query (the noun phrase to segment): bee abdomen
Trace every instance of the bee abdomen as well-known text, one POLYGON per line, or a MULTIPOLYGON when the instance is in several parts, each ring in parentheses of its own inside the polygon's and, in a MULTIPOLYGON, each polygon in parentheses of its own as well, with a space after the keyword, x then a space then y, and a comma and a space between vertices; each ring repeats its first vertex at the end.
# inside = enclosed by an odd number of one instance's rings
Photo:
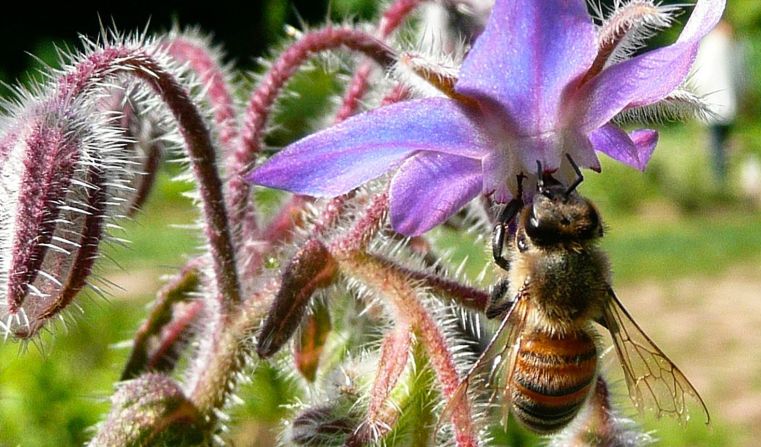
POLYGON ((590 335, 583 331, 569 334, 553 335, 542 332, 529 333, 524 337, 518 350, 511 383, 512 407, 514 415, 530 429, 539 433, 549 433, 557 431, 566 426, 577 414, 590 392, 596 375, 597 355, 595 344, 590 335))

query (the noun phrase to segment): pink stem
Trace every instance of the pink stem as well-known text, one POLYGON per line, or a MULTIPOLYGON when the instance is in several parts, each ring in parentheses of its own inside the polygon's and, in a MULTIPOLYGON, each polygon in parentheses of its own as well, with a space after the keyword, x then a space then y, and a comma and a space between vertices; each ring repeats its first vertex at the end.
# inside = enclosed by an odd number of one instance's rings
POLYGON ((420 301, 419 296, 411 285, 408 278, 387 267, 386 263, 378 258, 356 252, 337 258, 343 271, 348 274, 354 276, 386 298, 393 309, 395 319, 413 327, 424 347, 441 386, 444 398, 448 400, 452 399, 451 415, 450 419, 455 429, 455 443, 461 447, 475 447, 477 443, 477 432, 469 404, 467 395, 456 393, 460 382, 453 355, 437 323, 420 301))
POLYGON ((379 33, 382 39, 387 38, 392 32, 396 30, 412 11, 426 0, 396 0, 384 13, 381 20, 379 28, 379 33))
MULTIPOLYGON (((229 202, 233 224, 238 226, 252 216, 247 211, 250 188, 240 175, 252 161, 261 148, 265 128, 272 106, 285 84, 308 58, 319 52, 343 47, 365 54, 383 66, 388 67, 395 62, 395 53, 379 40, 366 33, 349 28, 328 27, 307 33, 280 55, 249 100, 248 107, 244 115, 244 126, 241 137, 241 143, 229 163, 231 176, 229 185, 230 197, 229 202)), ((244 239, 247 237, 244 230, 244 239)))
POLYGON ((223 69, 210 50, 201 42, 182 36, 175 36, 167 41, 166 46, 169 53, 174 59, 184 63, 188 63, 190 67, 196 74, 205 88, 207 98, 213 108, 214 120, 218 126, 220 142, 224 148, 232 150, 235 141, 238 137, 238 131, 236 119, 236 111, 228 82, 223 69))
POLYGON ((365 248, 371 239, 377 232, 380 229, 388 209, 388 194, 385 192, 374 197, 364 212, 363 216, 356 221, 352 229, 342 237, 334 241, 331 245, 330 250, 335 253, 343 252, 344 253, 361 251, 365 248))
POLYGON ((423 271, 419 271, 398 265, 391 260, 378 256, 379 259, 385 263, 386 267, 410 279, 420 283, 421 286, 427 288, 436 296, 442 298, 448 298, 454 301, 458 304, 467 308, 482 312, 485 311, 487 305, 490 298, 489 293, 480 289, 468 286, 456 281, 450 280, 440 276, 423 271))
MULTIPOLYGON (((366 93, 372 68, 368 63, 362 63, 356 71, 350 83, 341 106, 335 117, 335 122, 339 122, 344 120, 355 113, 362 97, 366 93)), ((378 31, 378 35, 381 40, 385 40, 403 21, 415 8, 425 0, 396 0, 384 13, 381 20, 378 31)))
POLYGON ((223 311, 230 304, 240 302, 239 286, 232 241, 227 219, 221 181, 217 172, 214 146, 209 132, 200 113, 187 92, 179 83, 176 78, 155 60, 152 54, 143 49, 136 49, 120 46, 112 46, 91 54, 70 73, 60 79, 58 92, 61 98, 72 98, 98 86, 104 78, 113 76, 121 72, 133 75, 142 80, 161 96, 177 121, 180 132, 185 142, 191 166, 197 180, 204 213, 205 231, 212 255, 216 284, 223 311))

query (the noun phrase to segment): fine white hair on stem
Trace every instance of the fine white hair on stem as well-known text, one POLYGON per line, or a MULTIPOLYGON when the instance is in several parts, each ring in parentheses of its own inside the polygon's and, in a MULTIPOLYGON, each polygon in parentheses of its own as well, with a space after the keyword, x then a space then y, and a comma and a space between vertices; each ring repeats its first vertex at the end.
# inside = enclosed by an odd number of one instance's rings
POLYGON ((682 11, 683 5, 665 5, 653 0, 635 0, 625 3, 620 0, 616 0, 610 11, 605 11, 606 8, 598 4, 592 8, 598 22, 601 22, 598 33, 598 45, 608 53, 605 66, 611 65, 630 58, 634 53, 645 46, 648 40, 661 30, 670 27, 676 18, 682 11))
POLYGON ((696 94, 689 90, 689 86, 687 83, 687 87, 680 88, 670 94, 660 101, 651 105, 627 109, 618 114, 614 119, 615 124, 627 124, 631 123, 640 124, 645 124, 669 122, 674 121, 683 121, 691 119, 704 120, 709 119, 712 113, 704 98, 696 94))

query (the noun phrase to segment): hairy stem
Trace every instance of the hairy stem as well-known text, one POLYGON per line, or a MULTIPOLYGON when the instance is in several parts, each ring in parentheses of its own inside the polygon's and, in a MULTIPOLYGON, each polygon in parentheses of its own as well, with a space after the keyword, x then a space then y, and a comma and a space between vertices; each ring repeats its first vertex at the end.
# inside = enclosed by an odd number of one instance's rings
POLYGON ((386 298, 392 309, 396 321, 401 321, 412 326, 425 348, 442 390, 445 399, 456 399, 452 404, 451 421, 455 430, 455 441, 458 446, 477 446, 477 433, 467 396, 462 394, 455 395, 459 385, 459 378, 454 357, 437 323, 420 301, 420 297, 410 283, 409 279, 392 269, 388 269, 386 264, 380 260, 361 253, 351 253, 337 259, 342 269, 346 274, 356 277, 386 298))
POLYGON ((58 87, 58 97, 70 99, 97 88, 105 79, 121 73, 135 76, 143 81, 159 94, 177 121, 180 132, 184 140, 192 170, 198 183, 205 223, 205 232, 211 251, 216 284, 222 311, 227 310, 229 304, 241 302, 232 240, 228 224, 220 177, 217 172, 214 146, 209 132, 199 111, 186 91, 172 73, 159 62, 150 51, 140 48, 131 48, 124 46, 112 46, 91 54, 71 72, 61 78, 58 87))
MULTIPOLYGON (((365 62, 360 65, 350 82, 340 108, 335 117, 335 122, 339 122, 344 120, 355 113, 362 97, 366 93, 369 83, 369 77, 372 71, 372 67, 365 62)), ((415 8, 421 4, 425 0, 396 0, 383 14, 377 33, 380 40, 386 40, 400 25, 404 20, 415 8)))
POLYGON ((363 215, 355 222, 353 227, 342 237, 332 243, 330 249, 333 253, 360 251, 366 248, 368 243, 381 227, 388 210, 388 195, 386 191, 373 197, 370 203, 365 210, 363 215))
POLYGON ((423 271, 414 270, 397 264, 392 260, 379 256, 373 255, 389 269, 416 282, 422 287, 430 290, 433 294, 443 298, 451 299, 461 306, 478 311, 484 311, 489 301, 489 293, 480 289, 468 286, 457 281, 447 279, 441 276, 423 271))
MULTIPOLYGON (((246 169, 260 149, 271 108, 288 80, 295 74, 299 67, 313 55, 320 52, 344 47, 366 55, 383 67, 390 67, 394 62, 396 57, 393 51, 379 40, 366 33, 349 28, 326 27, 322 29, 306 33, 296 42, 280 55, 251 97, 244 115, 244 126, 241 137, 241 143, 229 162, 231 178, 229 188, 230 193, 229 202, 233 223, 237 228, 251 216, 247 210, 249 187, 240 174, 246 169)), ((242 238, 247 239, 246 235, 255 230, 255 225, 250 228, 242 228, 243 234, 242 238)))
POLYGON ((212 323, 223 327, 223 331, 211 327, 200 341, 202 345, 199 349, 198 356, 193 363, 188 381, 185 385, 186 393, 211 427, 215 426, 219 416, 219 411, 224 405, 231 393, 235 390, 242 371, 248 366, 253 353, 252 337, 259 326, 262 316, 266 314, 272 299, 280 288, 280 282, 275 279, 266 284, 239 306, 237 313, 225 315, 223 320, 212 323))
POLYGON ((238 137, 238 130, 236 118, 236 112, 228 81, 221 65, 204 43, 184 36, 174 36, 166 41, 167 52, 175 59, 183 63, 188 63, 190 67, 196 74, 203 85, 207 98, 213 109, 215 122, 218 127, 220 142, 225 149, 232 150, 235 141, 238 137))
MULTIPOLYGON (((618 8, 610 18, 603 23, 598 33, 598 53, 592 65, 579 84, 583 84, 601 72, 612 59, 616 59, 615 55, 622 46, 632 46, 632 41, 641 40, 655 29, 669 26, 672 20, 671 15, 675 12, 675 7, 670 5, 663 6, 648 0, 635 0, 618 8)), ((629 48, 630 52, 636 48, 629 48)))

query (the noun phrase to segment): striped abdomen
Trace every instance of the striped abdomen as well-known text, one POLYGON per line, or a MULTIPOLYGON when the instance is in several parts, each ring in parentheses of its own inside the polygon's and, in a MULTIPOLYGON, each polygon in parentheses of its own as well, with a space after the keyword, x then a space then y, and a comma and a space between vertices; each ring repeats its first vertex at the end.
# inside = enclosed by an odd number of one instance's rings
POLYGON ((574 418, 592 390, 596 374, 597 354, 595 344, 590 335, 583 331, 559 336, 541 332, 526 333, 522 338, 521 343, 516 355, 511 385, 512 407, 514 415, 528 428, 538 433, 550 433, 562 429, 574 418))

